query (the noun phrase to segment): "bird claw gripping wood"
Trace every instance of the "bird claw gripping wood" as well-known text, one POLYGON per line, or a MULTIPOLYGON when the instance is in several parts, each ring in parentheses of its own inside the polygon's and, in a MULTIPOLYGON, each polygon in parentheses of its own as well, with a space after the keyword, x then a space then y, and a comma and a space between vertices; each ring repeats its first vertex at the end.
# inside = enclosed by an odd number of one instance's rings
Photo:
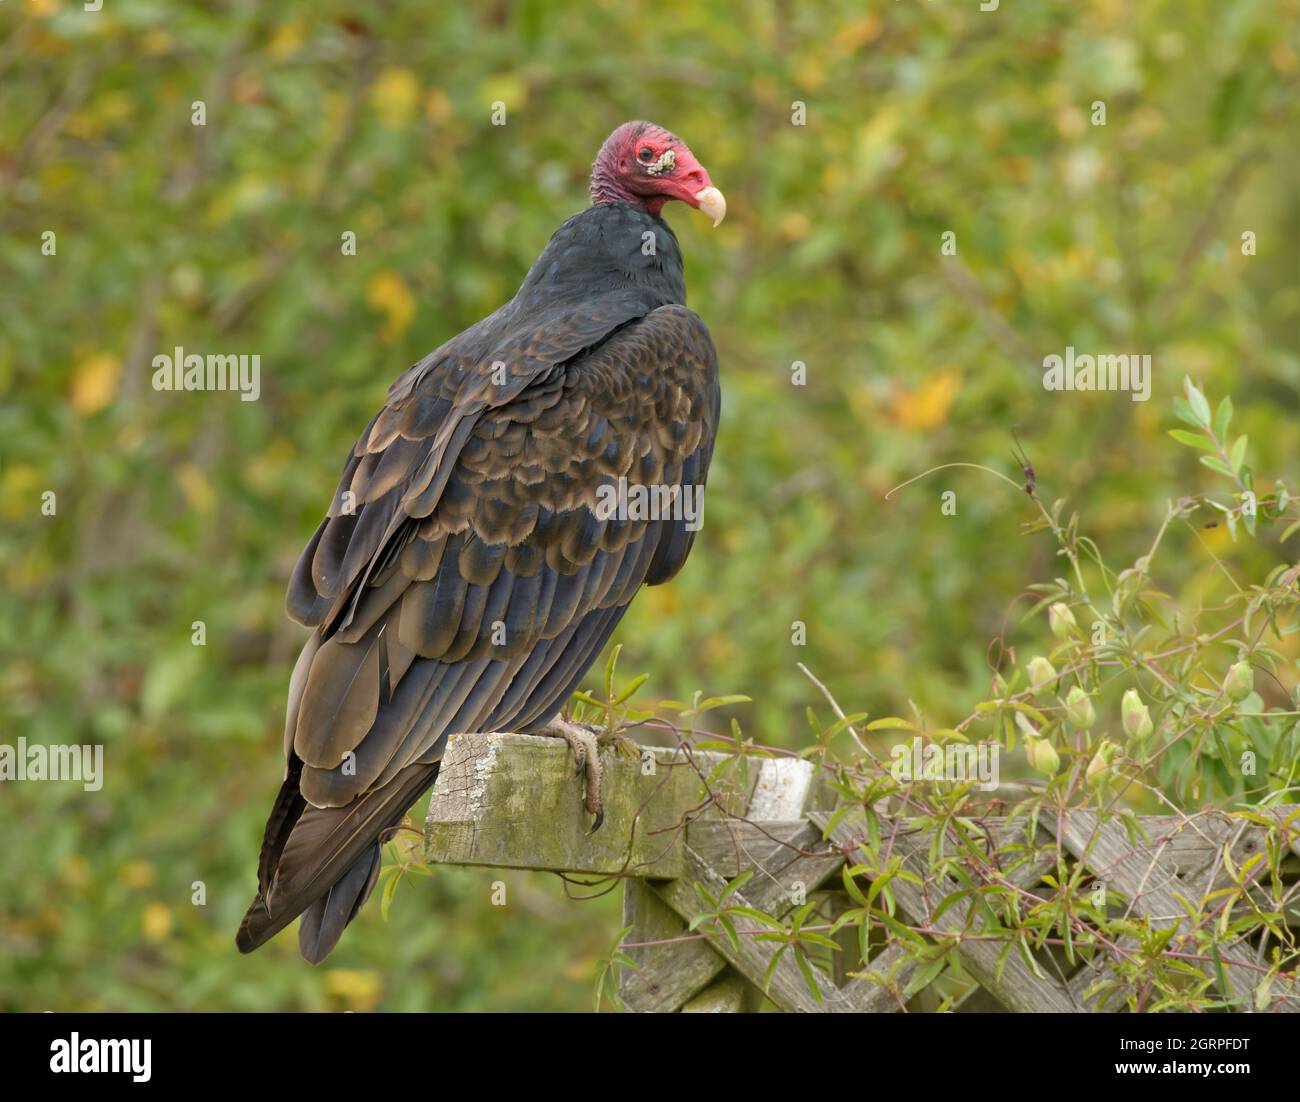
POLYGON ((558 718, 539 733, 551 737, 557 737, 565 740, 573 753, 576 764, 575 775, 585 774, 584 808, 596 817, 588 834, 592 834, 600 828, 604 821, 602 783, 603 773, 599 751, 600 747, 594 729, 558 718))

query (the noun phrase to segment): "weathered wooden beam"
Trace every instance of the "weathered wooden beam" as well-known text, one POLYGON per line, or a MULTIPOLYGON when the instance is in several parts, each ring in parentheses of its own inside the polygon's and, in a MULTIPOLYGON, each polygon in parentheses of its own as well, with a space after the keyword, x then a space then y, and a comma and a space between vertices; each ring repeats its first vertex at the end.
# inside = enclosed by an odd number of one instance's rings
POLYGON ((702 991, 681 1007, 681 1013, 735 1013, 744 1011, 752 1000, 749 993, 750 988, 740 976, 733 971, 728 970, 722 974, 702 991))
POLYGON ((776 917, 781 917, 835 875, 844 863, 844 853, 823 841, 817 828, 806 818, 774 821, 702 820, 689 824, 686 834, 687 842, 705 864, 729 881, 747 871, 753 873, 744 890, 752 905, 776 917))
MULTIPOLYGON (((845 988, 836 988, 832 980, 815 970, 811 971, 819 993, 814 996, 790 950, 784 954, 765 985, 766 973, 778 946, 755 936, 769 928, 741 916, 733 919, 740 945, 733 945, 723 932, 702 925, 698 930, 707 936, 712 947, 747 979, 764 992, 780 1010, 804 1012, 880 1012, 898 1009, 891 987, 904 985, 916 966, 902 954, 888 950, 869 967, 892 982, 882 986, 858 978, 845 988)), ((684 919, 695 916, 703 907, 692 886, 697 881, 716 896, 725 886, 727 880, 687 845, 684 850, 688 869, 680 879, 653 883, 653 890, 684 919)), ((743 906, 756 906, 743 889, 728 896, 728 902, 743 906)))
POLYGON ((634 969, 624 967, 619 974, 620 998, 629 1010, 641 1012, 671 1012, 680 1009, 694 996, 712 983, 728 965, 706 940, 689 934, 686 921, 664 902, 644 879, 628 879, 624 886, 623 926, 629 930, 624 941, 636 946, 646 943, 657 943, 623 950, 635 964, 634 969))
POLYGON ((495 733, 451 735, 425 820, 425 859, 441 863, 555 870, 593 874, 668 877, 680 874, 683 827, 694 819, 748 814, 761 819, 797 819, 813 791, 813 767, 805 761, 789 758, 744 757, 682 748, 639 747, 640 758, 611 749, 601 750, 605 820, 600 830, 590 834, 590 816, 582 809, 583 778, 575 774, 572 754, 562 739, 495 733), (704 806, 711 800, 723 809, 704 806))
MULTIPOLYGON (((779 918, 838 871, 844 856, 822 842, 818 831, 806 819, 788 821, 750 823, 738 821, 700 820, 687 827, 687 841, 703 860, 728 881, 748 870, 755 874, 745 887, 752 906, 779 918), (823 856, 804 856, 805 851, 821 851, 823 856)), ((687 936, 687 922, 640 880, 629 880, 625 886, 623 926, 632 928, 627 940, 634 944, 653 941, 669 943, 627 950, 638 970, 622 972, 621 996, 629 1009, 669 1011, 677 1009, 725 969, 727 961, 705 940, 672 941, 687 936)))
MULTIPOLYGON (((761 822, 698 820, 687 827, 687 841, 705 863, 727 881, 746 871, 755 873, 744 888, 751 906, 780 918, 839 871, 844 856, 822 842, 818 831, 805 819, 789 821, 761 822), (821 852, 822 856, 804 856, 808 852, 821 852)), ((698 939, 628 951, 638 971, 625 970, 621 975, 623 1001, 630 1009, 670 1011, 676 1009, 726 968, 726 961, 707 940, 698 939)), ((625 887, 623 926, 630 927, 629 942, 670 941, 687 935, 687 921, 640 881, 628 881, 625 887)))
POLYGON ((573 872, 581 874, 674 877, 683 872, 684 817, 705 798, 700 772, 707 773, 723 760, 723 755, 694 752, 691 761, 683 750, 644 748, 641 760, 610 749, 601 751, 605 820, 598 832, 590 833, 590 817, 582 807, 583 778, 575 774, 573 755, 564 741, 555 738, 497 733, 450 736, 426 817, 424 855, 431 862, 573 872), (653 761, 653 773, 642 766, 645 760, 653 761))

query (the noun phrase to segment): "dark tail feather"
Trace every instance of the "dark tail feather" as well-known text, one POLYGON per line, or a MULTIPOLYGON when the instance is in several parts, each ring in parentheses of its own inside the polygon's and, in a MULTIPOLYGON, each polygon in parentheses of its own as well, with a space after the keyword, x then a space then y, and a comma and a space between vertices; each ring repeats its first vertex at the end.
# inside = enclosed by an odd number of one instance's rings
POLYGON ((344 929, 356 915, 371 893, 377 880, 381 863, 381 847, 377 842, 360 855, 341 879, 303 913, 299 929, 299 946, 302 957, 311 964, 320 963, 335 947, 344 929))
POLYGON ((341 808, 318 808, 306 805, 287 832, 283 818, 273 813, 268 829, 274 827, 278 845, 274 866, 245 915, 236 936, 237 947, 245 954, 258 948, 305 911, 312 911, 299 942, 304 957, 315 964, 332 949, 344 927, 353 919, 370 894, 379 868, 379 843, 383 835, 400 823, 407 810, 436 780, 439 763, 409 765, 386 784, 341 808))
POLYGON ((295 755, 291 755, 287 775, 272 807, 264 833, 263 842, 259 856, 258 881, 259 891, 265 892, 271 883, 282 852, 294 827, 308 806, 299 789, 302 761, 295 755))

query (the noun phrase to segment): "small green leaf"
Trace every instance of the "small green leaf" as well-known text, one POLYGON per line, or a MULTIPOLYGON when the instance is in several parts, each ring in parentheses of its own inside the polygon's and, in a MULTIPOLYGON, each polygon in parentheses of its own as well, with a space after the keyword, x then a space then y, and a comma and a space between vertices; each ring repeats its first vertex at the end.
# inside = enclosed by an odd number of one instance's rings
POLYGON ((1198 429, 1203 428, 1202 424, 1196 417, 1188 403, 1184 398, 1176 396, 1173 401, 1175 412, 1179 419, 1191 426, 1198 429))
POLYGON ((1180 442, 1207 451, 1214 451, 1216 447, 1215 443, 1207 435, 1188 432, 1186 430, 1174 429, 1169 431, 1169 435, 1180 442))
POLYGON ((856 882, 856 878, 851 873, 847 866, 842 868, 842 878, 846 891, 855 902, 862 906, 867 906, 867 900, 856 882))
POLYGON ((1235 478, 1235 472, 1230 468, 1217 456, 1207 456, 1200 456, 1200 462, 1211 469, 1230 478, 1235 478))
POLYGON ((381 916, 385 923, 388 921, 389 912, 396 887, 401 877, 400 870, 394 869, 394 873, 385 884, 381 896, 381 916))
POLYGON ((724 914, 717 917, 722 926, 731 945, 734 951, 740 953, 740 941, 734 924, 728 916, 724 914))
POLYGON ((788 946, 782 944, 776 951, 768 965, 764 975, 763 989, 765 993, 769 990, 772 978, 782 957, 788 946))
POLYGON ((1254 1005, 1256 1012, 1264 1012, 1271 1003, 1271 990, 1274 978, 1271 973, 1263 979, 1257 986, 1254 993, 1254 1005))
POLYGON ((906 1001, 930 985, 943 970, 946 963, 945 956, 939 956, 918 969, 904 989, 903 998, 906 1001))
POLYGON ((724 890, 718 900, 719 904, 724 901, 731 895, 736 892, 753 877, 755 870, 751 869, 743 872, 728 882, 724 890))
POLYGON ((698 704, 695 710, 701 713, 718 708, 734 704, 751 702, 751 698, 747 696, 738 694, 707 698, 698 704))
POLYGON ((643 673, 632 680, 629 684, 616 698, 614 704, 621 704, 628 700, 649 678, 649 674, 643 673))
POLYGON ((622 648, 622 644, 618 644, 613 649, 607 662, 604 674, 604 687, 606 700, 610 699, 613 695, 612 688, 616 666, 617 666, 618 658, 622 648))
POLYGON ((1225 396, 1218 406, 1214 421, 1214 428, 1216 436, 1222 440, 1227 438, 1229 426, 1233 415, 1233 404, 1230 396, 1225 396))
POLYGON ((1208 403, 1203 393, 1189 378, 1185 378, 1184 384, 1188 403, 1191 410, 1201 424, 1209 428, 1211 421, 1211 417, 1208 403))
POLYGON ((1217 942, 1211 942, 1210 948, 1215 967, 1215 971, 1221 993, 1228 998, 1232 997, 1231 989, 1228 984, 1217 942))
POLYGON ((794 950, 796 961, 810 991, 818 1005, 822 1005, 823 999, 820 987, 813 974, 811 967, 802 951, 796 946, 794 950))
POLYGON ((733 906, 726 909, 729 915, 745 917, 777 930, 784 931, 784 924, 772 917, 750 906, 733 906))
POLYGON ((932 914, 930 920, 931 925, 937 926, 939 919, 944 912, 977 889, 971 888, 964 888, 953 892, 944 898, 935 909, 932 914))
POLYGON ((1247 435, 1242 435, 1237 438, 1232 447, 1229 459, 1230 465, 1235 473, 1240 471, 1244 462, 1248 439, 1247 435))

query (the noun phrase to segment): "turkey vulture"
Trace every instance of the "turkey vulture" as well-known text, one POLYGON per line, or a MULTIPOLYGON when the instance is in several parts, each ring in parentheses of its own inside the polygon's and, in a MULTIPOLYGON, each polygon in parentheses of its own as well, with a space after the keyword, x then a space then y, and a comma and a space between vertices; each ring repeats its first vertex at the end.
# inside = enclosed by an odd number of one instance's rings
POLYGON ((446 738, 453 731, 557 732, 568 739, 587 774, 587 808, 600 816, 596 748, 556 716, 611 635, 641 585, 665 583, 684 565, 698 525, 681 510, 610 509, 612 498, 627 503, 627 486, 654 489, 659 503, 702 492, 718 426, 720 399, 715 350, 705 324, 687 307, 679 242, 660 215, 666 200, 679 199, 721 222, 726 202, 685 144, 672 133, 644 121, 620 125, 604 143, 591 170, 591 206, 559 227, 509 302, 424 357, 400 377, 348 456, 333 502, 296 564, 286 599, 290 617, 313 629, 290 678, 285 731, 286 774, 266 825, 258 869, 259 889, 237 932, 238 949, 250 953, 300 915, 299 950, 313 964, 327 956, 378 879, 381 845, 437 776, 446 738))

